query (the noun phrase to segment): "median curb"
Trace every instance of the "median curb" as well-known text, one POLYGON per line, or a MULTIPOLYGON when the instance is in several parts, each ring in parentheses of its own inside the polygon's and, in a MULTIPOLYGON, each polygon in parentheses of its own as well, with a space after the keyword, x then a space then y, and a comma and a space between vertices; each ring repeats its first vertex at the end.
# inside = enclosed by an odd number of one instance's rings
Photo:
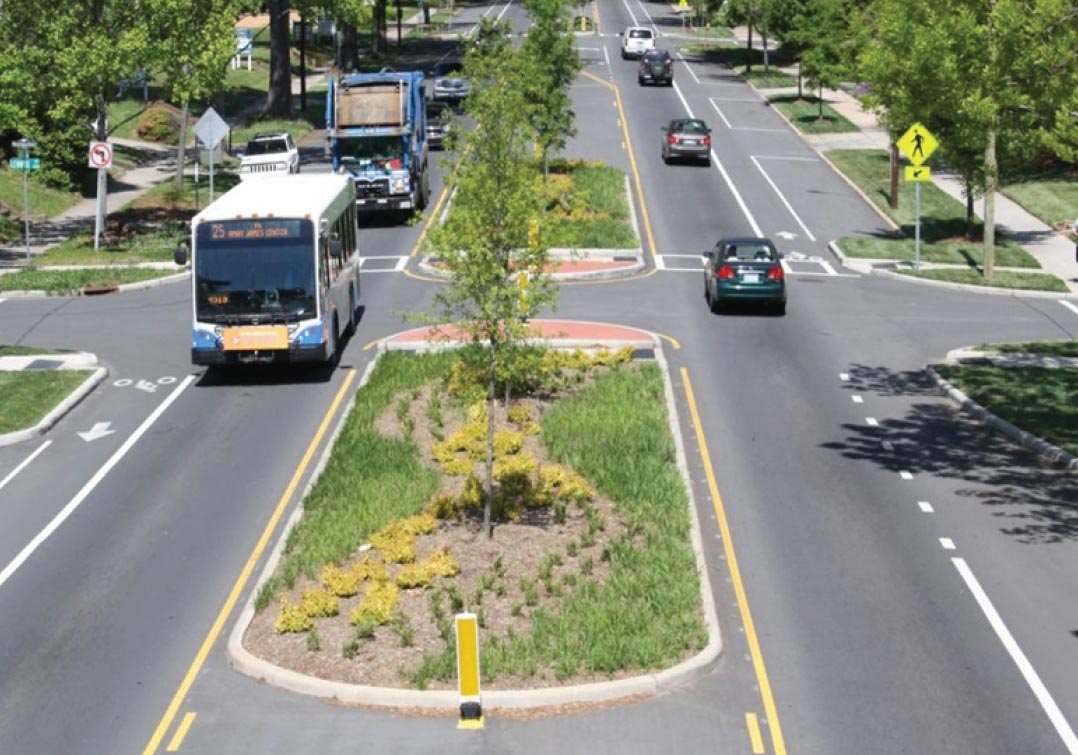
MULTIPOLYGON (((547 273, 553 281, 584 281, 607 280, 635 277, 646 268, 642 248, 609 250, 592 249, 578 250, 561 249, 550 249, 553 265, 591 262, 608 266, 590 270, 547 273)), ((451 276, 446 270, 436 265, 437 258, 432 256, 422 258, 418 265, 419 271, 441 280, 448 280, 451 276)))
MULTIPOLYGON (((708 643, 700 652, 668 669, 625 679, 586 684, 525 690, 495 690, 483 693, 483 705, 487 711, 537 709, 555 706, 604 703, 655 695, 687 684, 715 663, 722 651, 722 636, 704 554, 700 518, 692 487, 678 420, 671 378, 658 336, 647 331, 639 331, 649 339, 631 343, 651 345, 663 374, 670 429, 675 441, 677 465, 686 489, 690 514, 692 546, 696 560, 708 643)), ((322 454, 295 510, 286 523, 246 604, 229 637, 226 654, 232 667, 246 675, 276 687, 340 703, 363 705, 381 709, 457 713, 461 701, 456 690, 425 691, 351 684, 315 678, 278 666, 253 655, 243 646, 243 637, 255 614, 254 605, 262 585, 271 577, 282 555, 290 532, 302 516, 302 503, 328 462, 335 442, 354 405, 354 393, 322 454)), ((366 384, 382 354, 393 348, 391 336, 379 342, 378 354, 368 366, 357 388, 357 392, 366 384)), ((587 340, 588 346, 612 348, 630 343, 623 339, 607 343, 601 339, 587 340)), ((440 347, 423 341, 418 351, 440 347)), ((569 346, 574 341, 558 341, 569 346)))
MULTIPOLYGON (((125 293, 156 288, 189 279, 191 274, 189 269, 171 275, 130 283, 98 288, 89 287, 76 290, 57 292, 38 290, 14 290, 0 292, 0 296, 7 298, 29 298, 73 297, 90 296, 115 293, 125 293)), ((61 268, 51 268, 56 270, 61 268)))
POLYGON ((1073 470, 1078 470, 1078 457, 1029 432, 1021 429, 988 410, 947 381, 930 365, 926 365, 926 371, 949 398, 959 406, 962 410, 1004 434, 1023 447, 1055 463, 1073 470))
MULTIPOLYGON (((71 393, 49 412, 33 427, 5 434, 0 435, 0 446, 13 445, 40 436, 49 430, 102 382, 109 372, 103 367, 97 367, 92 374, 71 393)), ((95 356, 92 363, 96 363, 95 356)))

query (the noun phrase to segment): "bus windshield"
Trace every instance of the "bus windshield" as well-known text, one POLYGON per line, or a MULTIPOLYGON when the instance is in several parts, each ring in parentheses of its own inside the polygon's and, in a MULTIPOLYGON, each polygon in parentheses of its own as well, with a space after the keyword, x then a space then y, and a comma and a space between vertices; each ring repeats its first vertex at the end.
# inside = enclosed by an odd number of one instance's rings
POLYGON ((384 136, 380 137, 344 138, 338 139, 338 152, 341 162, 347 165, 365 165, 374 164, 381 168, 399 169, 403 166, 404 144, 403 139, 398 136, 384 136))
POLYGON ((261 221, 237 220, 203 223, 197 228, 194 260, 196 320, 205 322, 224 323, 249 321, 253 319, 290 322, 317 317, 317 291, 312 223, 305 220, 271 220, 261 221))

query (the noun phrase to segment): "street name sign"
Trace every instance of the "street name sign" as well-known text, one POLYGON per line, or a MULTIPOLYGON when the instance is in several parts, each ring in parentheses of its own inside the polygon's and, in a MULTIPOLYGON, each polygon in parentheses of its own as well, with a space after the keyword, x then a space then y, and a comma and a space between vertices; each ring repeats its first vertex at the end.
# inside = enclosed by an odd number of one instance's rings
POLYGON ((12 158, 9 162, 10 169, 14 171, 32 171, 40 168, 40 158, 12 158))

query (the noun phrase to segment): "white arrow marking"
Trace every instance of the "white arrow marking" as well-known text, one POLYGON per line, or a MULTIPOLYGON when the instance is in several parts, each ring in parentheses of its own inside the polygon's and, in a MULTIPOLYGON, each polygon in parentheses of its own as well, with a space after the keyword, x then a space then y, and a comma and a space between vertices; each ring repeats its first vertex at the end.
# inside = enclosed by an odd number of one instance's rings
POLYGON ((777 236, 786 240, 791 240, 797 238, 797 234, 785 231, 776 233, 777 236))
POLYGON ((76 433, 86 441, 90 442, 114 433, 116 431, 109 429, 112 422, 96 422, 90 431, 76 433))

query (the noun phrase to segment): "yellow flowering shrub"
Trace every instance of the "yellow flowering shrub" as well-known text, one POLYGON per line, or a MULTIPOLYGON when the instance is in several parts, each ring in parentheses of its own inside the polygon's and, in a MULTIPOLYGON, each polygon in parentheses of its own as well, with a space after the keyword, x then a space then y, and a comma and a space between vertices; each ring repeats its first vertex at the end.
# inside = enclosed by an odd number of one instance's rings
POLYGON ((482 506, 484 499, 485 492, 483 484, 475 474, 471 474, 466 480, 460 498, 461 505, 465 508, 473 509, 482 506))
POLYGON ((354 625, 364 624, 377 625, 383 624, 389 621, 396 606, 399 598, 399 589, 395 584, 388 582, 377 582, 372 584, 361 601, 349 614, 349 622, 354 625))
POLYGON ((326 617, 338 615, 339 610, 339 602, 337 596, 322 588, 311 588, 303 591, 300 604, 304 612, 310 617, 326 617))
POLYGON ((399 520, 390 523, 371 537, 371 545, 381 553, 384 562, 393 564, 410 563, 415 559, 415 550, 414 535, 402 527, 399 520))
POLYGON ((509 422, 519 426, 523 426, 529 423, 532 419, 531 410, 527 405, 517 404, 508 409, 507 414, 509 422))
POLYGON ((447 475, 453 477, 463 476, 473 471, 476 461, 467 457, 456 457, 441 464, 442 471, 447 475))
POLYGON ((426 534, 432 533, 437 528, 437 522, 434 516, 429 514, 421 514, 399 520, 400 526, 407 532, 413 535, 426 534))
POLYGON ((320 577, 321 584, 334 595, 340 597, 350 597, 356 595, 362 576, 354 569, 346 570, 336 566, 325 566, 322 571, 320 577))
POLYGON ((533 454, 526 452, 503 458, 496 458, 493 467, 493 478, 501 483, 508 476, 530 475, 538 469, 538 461, 533 454))
POLYGON ((442 549, 430 555, 424 562, 426 566, 430 569, 435 576, 446 577, 451 577, 457 575, 460 571, 460 566, 457 560, 448 550, 442 549))
POLYGON ((360 581, 368 580, 378 582, 382 582, 387 581, 388 577, 387 571, 384 562, 372 561, 369 557, 365 556, 356 563, 351 571, 357 576, 360 581))
POLYGON ((580 475, 556 464, 544 466, 539 472, 539 488, 554 498, 563 501, 573 501, 578 503, 592 499, 594 494, 586 479, 580 475))
POLYGON ((500 430, 495 433, 494 440, 494 453, 495 457, 502 457, 517 454, 523 447, 524 436, 522 432, 507 430, 500 430))
POLYGON ((279 634, 305 632, 313 628, 314 624, 301 604, 294 603, 286 596, 281 597, 281 611, 275 623, 275 631, 279 634))
POLYGON ((429 566, 425 563, 408 564, 397 571, 395 579, 396 585, 402 589, 411 589, 429 586, 434 576, 429 566))
POLYGON ((473 403, 467 410, 467 421, 469 425, 474 425, 478 424, 485 426, 488 420, 488 409, 486 401, 473 403))
POLYGON ((432 455, 435 461, 441 464, 444 464, 455 459, 457 451, 449 441, 445 440, 434 443, 432 447, 432 455))
POLYGON ((460 511, 460 503, 458 499, 451 494, 443 492, 435 495, 428 503, 426 507, 426 511, 433 516, 439 519, 445 520, 454 518, 458 516, 460 511))

